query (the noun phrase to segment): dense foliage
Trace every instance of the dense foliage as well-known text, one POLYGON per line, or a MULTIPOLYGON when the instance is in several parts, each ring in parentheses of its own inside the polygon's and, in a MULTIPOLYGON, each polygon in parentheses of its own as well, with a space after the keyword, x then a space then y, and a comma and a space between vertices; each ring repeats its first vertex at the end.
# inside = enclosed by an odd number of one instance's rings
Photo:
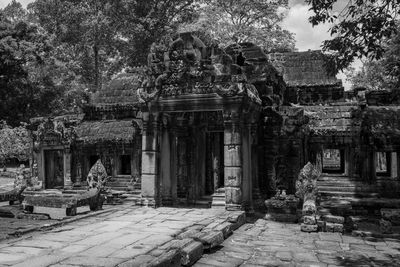
POLYGON ((336 70, 341 70, 348 66, 356 58, 361 58, 365 57, 371 60, 379 60, 385 53, 385 41, 398 31, 396 23, 400 13, 400 2, 396 0, 384 0, 380 1, 374 0, 363 0, 349 1, 343 10, 338 14, 334 8, 338 1, 336 0, 306 0, 315 14, 310 18, 310 22, 315 25, 327 22, 335 25, 329 30, 333 38, 324 42, 323 46, 324 50, 332 52, 332 67, 336 70))
POLYGON ((382 45, 385 51, 380 60, 368 59, 364 59, 362 69, 357 71, 351 68, 348 72, 348 76, 350 81, 354 87, 364 87, 371 90, 380 90, 384 89, 389 90, 396 90, 400 88, 400 33, 396 33, 382 45))
POLYGON ((185 27, 199 31, 204 31, 204 34, 217 41, 221 46, 225 47, 231 44, 245 42, 251 42, 262 47, 266 52, 283 51, 294 51, 294 35, 281 27, 281 23, 285 16, 288 6, 288 0, 214 0, 203 0, 199 11, 200 17, 194 24, 185 25, 185 27))
POLYGON ((17 159, 20 161, 27 161, 29 158, 31 141, 28 130, 22 126, 12 128, 3 122, 0 122, 0 163, 4 164, 7 159, 17 159))
POLYGON ((132 67, 146 64, 151 44, 161 39, 170 40, 169 36, 175 35, 186 26, 220 42, 222 46, 237 42, 250 41, 262 46, 269 51, 294 49, 294 40, 292 35, 280 27, 287 5, 288 0, 253 0, 249 1, 239 0, 212 1, 208 0, 126 0, 122 1, 106 0, 34 0, 25 10, 18 1, 14 0, 0 12, 0 93, 1 97, 0 118, 12 126, 18 126, 21 121, 27 122, 31 117, 40 116, 57 115, 76 111, 89 100, 90 93, 98 91, 105 84, 118 74, 132 67))

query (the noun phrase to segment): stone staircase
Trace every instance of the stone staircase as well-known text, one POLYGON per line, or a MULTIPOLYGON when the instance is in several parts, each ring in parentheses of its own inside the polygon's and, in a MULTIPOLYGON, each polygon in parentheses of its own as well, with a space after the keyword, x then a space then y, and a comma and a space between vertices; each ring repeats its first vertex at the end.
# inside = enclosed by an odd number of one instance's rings
POLYGON ((220 188, 216 190, 216 191, 212 196, 212 200, 211 207, 214 208, 225 208, 226 201, 225 198, 225 188, 220 188))
POLYGON ((330 175, 324 174, 318 179, 317 184, 321 200, 326 200, 334 198, 344 199, 351 198, 364 198, 379 197, 378 193, 371 190, 371 186, 362 182, 359 180, 342 175, 330 175))
POLYGON ((210 208, 212 203, 212 196, 210 196, 204 195, 206 196, 202 196, 200 199, 196 200, 195 205, 195 207, 202 208, 210 208))
MULTIPOLYGON (((346 218, 345 224, 349 224, 347 220, 357 218, 360 216, 366 216, 370 217, 379 211, 381 205, 372 205, 368 206, 363 202, 376 202, 379 198, 379 194, 373 191, 373 186, 367 184, 355 178, 350 178, 344 175, 328 174, 330 175, 324 174, 318 179, 317 184, 319 192, 319 198, 320 202, 318 206, 318 214, 322 218, 333 218, 336 220, 340 217, 346 218)), ((333 222, 329 221, 326 221, 326 225, 333 222)), ((337 226, 337 222, 332 225, 337 226)))
POLYGON ((140 193, 141 187, 141 179, 139 179, 135 182, 136 181, 132 181, 132 177, 128 176, 116 176, 118 177, 114 177, 109 181, 107 183, 107 187, 109 187, 113 190, 118 191, 128 191, 131 193, 140 193))

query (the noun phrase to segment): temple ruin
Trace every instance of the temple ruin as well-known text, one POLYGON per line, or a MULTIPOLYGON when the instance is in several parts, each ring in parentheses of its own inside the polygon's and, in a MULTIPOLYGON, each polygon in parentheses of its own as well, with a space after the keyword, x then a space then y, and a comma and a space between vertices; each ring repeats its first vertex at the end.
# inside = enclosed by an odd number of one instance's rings
POLYGON ((37 175, 43 189, 72 189, 84 186, 91 166, 100 158, 110 178, 108 185, 115 190, 130 192, 138 205, 158 206, 179 205, 193 205, 250 211, 263 206, 263 201, 281 190, 293 194, 299 172, 307 162, 313 163, 322 172, 318 182, 320 196, 324 200, 348 198, 398 198, 400 191, 399 169, 400 165, 400 97, 396 92, 355 90, 345 92, 341 81, 327 71, 324 55, 319 51, 265 54, 260 48, 250 43, 232 45, 224 49, 217 46, 207 46, 192 33, 182 33, 176 40, 153 45, 148 57, 148 66, 119 75, 94 96, 82 114, 32 120, 31 128, 35 138, 33 165, 37 164, 37 175))

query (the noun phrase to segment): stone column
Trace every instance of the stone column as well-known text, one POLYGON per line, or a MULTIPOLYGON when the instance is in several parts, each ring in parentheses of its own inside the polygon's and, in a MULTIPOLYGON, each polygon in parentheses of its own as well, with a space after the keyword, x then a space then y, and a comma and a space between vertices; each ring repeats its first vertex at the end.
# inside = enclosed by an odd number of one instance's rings
POLYGON ((224 175, 225 185, 226 207, 227 210, 242 210, 242 139, 241 128, 239 124, 239 115, 237 111, 227 110, 229 111, 224 111, 224 175))
POLYGON ((264 207, 264 202, 261 195, 259 185, 259 168, 258 170, 259 165, 258 156, 259 158, 258 143, 258 137, 257 124, 252 124, 251 129, 251 165, 252 187, 252 196, 254 204, 253 205, 258 208, 259 207, 264 207))
POLYGON ((141 174, 142 182, 141 194, 144 199, 144 205, 156 207, 159 203, 158 196, 158 180, 159 172, 158 168, 159 148, 159 131, 158 114, 149 115, 148 111, 143 114, 143 123, 142 146, 142 176, 141 174))
POLYGON ((172 204, 175 204, 177 201, 177 143, 176 130, 172 128, 172 132, 170 138, 170 144, 171 152, 170 150, 171 161, 170 159, 171 165, 171 178, 170 176, 171 182, 171 192, 172 204))
POLYGON ((64 155, 63 160, 64 160, 63 164, 64 170, 64 188, 69 189, 73 188, 72 187, 71 174, 71 152, 70 148, 65 148, 64 151, 64 155))
POLYGON ((345 147, 344 151, 343 155, 344 153, 344 161, 343 159, 344 165, 344 175, 349 176, 350 176, 350 171, 351 173, 350 168, 351 168, 350 163, 350 154, 351 156, 350 151, 351 147, 350 146, 346 146, 348 147, 345 147))
POLYGON ((398 177, 398 169, 397 154, 396 152, 392 152, 390 153, 391 155, 391 177, 393 178, 398 177))
POLYGON ((45 150, 41 149, 40 150, 37 154, 37 161, 38 179, 39 183, 41 184, 43 189, 45 188, 45 183, 44 178, 45 180, 45 173, 44 175, 45 170, 44 161, 45 163, 44 156, 44 151, 45 150))
POLYGON ((162 205, 172 205, 171 182, 171 146, 169 130, 165 127, 162 132, 161 151, 160 163, 161 167, 160 174, 161 183, 162 205))
POLYGON ((252 166, 251 143, 251 124, 245 123, 242 132, 243 133, 242 138, 242 152, 243 150, 242 159, 242 168, 243 172, 242 187, 243 205, 246 211, 253 212, 252 193, 252 172, 251 168, 252 166))

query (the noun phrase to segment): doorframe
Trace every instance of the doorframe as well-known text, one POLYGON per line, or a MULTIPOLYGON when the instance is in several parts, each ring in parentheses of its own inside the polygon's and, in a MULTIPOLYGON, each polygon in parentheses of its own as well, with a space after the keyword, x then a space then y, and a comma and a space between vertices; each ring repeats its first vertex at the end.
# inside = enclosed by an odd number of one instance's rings
POLYGON ((45 146, 47 147, 42 147, 40 150, 40 154, 41 162, 39 178, 42 182, 42 189, 45 189, 47 186, 46 182, 45 163, 45 151, 52 150, 61 150, 63 154, 63 186, 65 186, 65 182, 66 168, 69 166, 66 166, 66 154, 65 147, 63 146, 45 146))

